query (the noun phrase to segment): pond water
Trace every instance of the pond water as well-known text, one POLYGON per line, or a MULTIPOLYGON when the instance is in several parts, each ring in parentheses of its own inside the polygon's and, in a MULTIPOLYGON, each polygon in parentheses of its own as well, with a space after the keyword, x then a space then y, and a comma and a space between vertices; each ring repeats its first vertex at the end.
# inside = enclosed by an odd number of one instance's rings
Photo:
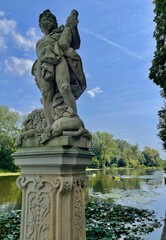
POLYGON ((21 193, 19 189, 18 189, 16 185, 16 181, 17 177, 15 176, 8 176, 2 177, 1 175, 0 180, 0 214, 10 211, 10 210, 19 209, 21 208, 21 193))
POLYGON ((147 209, 154 210, 158 219, 162 222, 162 227, 156 230, 150 234, 144 237, 148 240, 159 240, 162 233, 163 227, 163 220, 165 216, 166 208, 166 185, 163 177, 164 171, 159 170, 143 169, 139 170, 133 169, 111 169, 113 170, 101 171, 91 171, 89 177, 89 186, 86 190, 88 194, 86 194, 87 200, 97 200, 114 201, 115 203, 134 207, 147 209))
MULTIPOLYGON (((158 219, 163 223, 163 219, 165 214, 166 208, 166 185, 164 182, 163 175, 164 171, 158 170, 146 170, 116 169, 110 169, 112 170, 98 171, 91 171, 86 173, 89 177, 89 182, 88 186, 85 190, 86 196, 86 201, 96 200, 113 201, 118 204, 127 205, 135 207, 142 208, 151 209, 155 211, 158 219)), ((14 209, 21 209, 21 192, 17 187, 15 183, 17 177, 13 176, 8 176, 4 177, 0 177, 0 214, 4 213, 14 209)), ((150 240, 159 240, 162 232, 162 227, 144 238, 150 240)))

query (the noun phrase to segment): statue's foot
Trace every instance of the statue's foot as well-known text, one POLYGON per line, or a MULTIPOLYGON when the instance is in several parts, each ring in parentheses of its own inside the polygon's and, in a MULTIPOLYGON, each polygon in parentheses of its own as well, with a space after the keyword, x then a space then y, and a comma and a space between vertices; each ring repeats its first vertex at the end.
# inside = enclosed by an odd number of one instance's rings
POLYGON ((40 144, 41 143, 42 144, 46 142, 51 139, 51 134, 52 136, 51 132, 51 128, 50 127, 45 130, 45 131, 41 136, 40 144))
POLYGON ((41 138, 40 143, 43 144, 49 140, 50 140, 50 137, 48 135, 44 134, 41 136, 41 138))
POLYGON ((15 142, 14 145, 14 146, 19 147, 21 146, 22 142, 22 138, 18 137, 15 142))

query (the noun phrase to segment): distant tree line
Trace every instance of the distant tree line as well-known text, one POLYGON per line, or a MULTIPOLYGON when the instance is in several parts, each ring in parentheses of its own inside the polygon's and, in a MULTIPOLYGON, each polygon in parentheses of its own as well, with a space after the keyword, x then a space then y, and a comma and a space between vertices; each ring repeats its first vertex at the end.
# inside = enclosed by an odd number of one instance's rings
MULTIPOLYGON (((166 161, 161 161, 158 151, 149 147, 145 147, 143 151, 140 150, 138 144, 133 145, 124 140, 116 139, 113 138, 113 135, 105 132, 101 132, 97 131, 99 132, 92 133, 92 150, 94 154, 92 165, 91 167, 96 168, 113 167, 111 166, 122 167, 133 167, 135 168, 141 166, 153 167, 157 167, 161 165, 166 161)), ((11 171, 16 171, 20 169, 15 165, 14 158, 10 155, 16 151, 16 148, 14 144, 16 138, 21 131, 22 122, 25 116, 21 118, 17 112, 11 111, 8 107, 0 106, 0 169, 11 171)))
POLYGON ((133 168, 142 167, 156 167, 163 166, 166 162, 161 160, 160 155, 158 151, 147 146, 146 147, 145 146, 143 151, 140 150, 138 144, 133 145, 124 140, 118 139, 114 139, 112 134, 110 134, 105 132, 101 132, 97 131, 99 132, 92 133, 92 150, 95 155, 93 158, 93 162, 91 167, 97 168, 112 167, 129 167, 133 168))

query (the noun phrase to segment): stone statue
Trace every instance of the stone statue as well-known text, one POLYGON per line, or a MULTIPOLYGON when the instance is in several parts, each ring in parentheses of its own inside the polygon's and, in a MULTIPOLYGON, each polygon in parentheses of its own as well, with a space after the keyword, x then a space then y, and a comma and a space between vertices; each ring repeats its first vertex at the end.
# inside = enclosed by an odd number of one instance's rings
MULTIPOLYGON (((46 127, 42 128, 43 124, 39 123, 38 130, 36 130, 33 125, 27 132, 27 125, 30 121, 25 121, 24 126, 25 131, 17 141, 16 145, 21 146, 22 144, 22 139, 32 136, 40 135, 40 143, 44 144, 53 138, 60 136, 64 136, 79 137, 83 136, 90 139, 90 133, 85 129, 83 121, 79 117, 77 113, 76 100, 79 98, 86 88, 86 79, 83 70, 81 58, 76 51, 80 46, 80 38, 77 26, 78 24, 78 13, 76 10, 72 10, 71 14, 67 19, 65 25, 58 26, 56 18, 47 8, 39 17, 39 25, 45 36, 37 42, 36 47, 37 60, 34 63, 32 67, 32 75, 34 76, 36 84, 42 94, 41 101, 43 105, 43 112, 40 111, 41 116, 44 113, 46 123, 46 127)), ((30 118, 34 118, 34 111, 30 118)))

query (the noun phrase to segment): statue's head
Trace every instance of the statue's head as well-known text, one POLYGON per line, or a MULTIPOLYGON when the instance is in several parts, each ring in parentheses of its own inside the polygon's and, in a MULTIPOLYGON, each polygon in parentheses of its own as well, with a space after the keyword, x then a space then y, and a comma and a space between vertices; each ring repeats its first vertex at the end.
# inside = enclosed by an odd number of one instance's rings
POLYGON ((43 33, 44 32, 46 34, 50 33, 53 30, 58 27, 57 19, 56 18, 51 12, 48 8, 47 10, 46 10, 42 13, 39 15, 39 25, 43 33))

